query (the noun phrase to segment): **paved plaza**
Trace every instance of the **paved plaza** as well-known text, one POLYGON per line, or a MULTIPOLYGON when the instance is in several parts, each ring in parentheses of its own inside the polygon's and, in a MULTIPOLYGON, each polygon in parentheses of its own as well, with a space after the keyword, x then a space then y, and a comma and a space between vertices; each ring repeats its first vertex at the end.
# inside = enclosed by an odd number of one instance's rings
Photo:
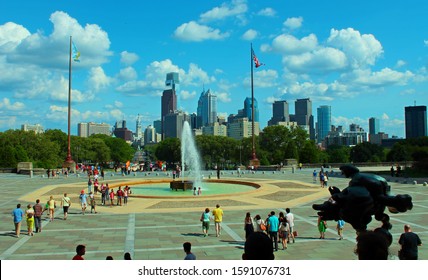
MULTIPOLYGON (((275 252, 275 259, 280 260, 357 260, 355 253, 355 232, 349 224, 345 225, 344 240, 338 240, 334 221, 329 221, 325 240, 320 240, 316 224, 318 215, 312 208, 312 204, 321 203, 329 197, 329 192, 312 181, 312 169, 302 169, 294 172, 290 170, 247 173, 238 178, 235 172, 224 172, 221 179, 256 183, 262 187, 245 193, 210 196, 193 196, 189 190, 189 196, 177 198, 166 197, 148 198, 130 198, 127 206, 102 206, 98 195, 97 214, 82 215, 78 199, 78 195, 82 189, 87 190, 87 177, 74 175, 52 179, 40 176, 28 176, 12 174, 0 174, 0 184, 2 195, 0 199, 1 212, 0 221, 0 260, 70 260, 75 254, 75 246, 83 243, 87 247, 85 260, 104 260, 109 254, 115 259, 123 259, 124 252, 130 252, 134 259, 143 260, 182 260, 185 256, 181 245, 187 241, 192 242, 192 251, 200 260, 240 260, 243 252, 244 238, 244 218, 247 211, 254 217, 258 213, 265 219, 270 211, 281 212, 290 207, 295 216, 295 228, 299 234, 294 244, 289 244, 288 249, 275 252), (38 197, 44 205, 51 194, 57 202, 56 215, 54 222, 49 222, 45 212, 42 232, 27 237, 25 220, 22 224, 20 238, 15 238, 11 212, 20 202, 24 211, 29 203, 33 204, 38 197), (224 212, 223 229, 220 237, 216 237, 213 222, 210 228, 208 237, 203 236, 199 219, 202 212, 206 207, 214 210, 216 204, 220 204, 224 212), (64 221, 59 201, 65 191, 72 200, 69 218, 64 221)), ((399 247, 397 242, 405 223, 410 224, 425 245, 428 240, 428 187, 409 181, 405 183, 401 180, 390 182, 394 194, 411 194, 414 206, 412 210, 404 213, 390 214, 392 226, 393 243, 390 249, 390 260, 396 260, 399 247)), ((107 173, 104 182, 111 185, 130 184, 134 181, 161 180, 172 179, 164 173, 138 173, 134 175, 122 177, 119 173, 107 173)), ((346 187, 349 180, 338 175, 330 177, 329 183, 342 189, 346 187)), ((419 248, 419 259, 428 260, 428 247, 424 245, 419 248)), ((378 227, 382 224, 374 220, 369 226, 369 230, 378 227)), ((215 172, 205 172, 205 178, 212 174, 215 178, 215 172)))

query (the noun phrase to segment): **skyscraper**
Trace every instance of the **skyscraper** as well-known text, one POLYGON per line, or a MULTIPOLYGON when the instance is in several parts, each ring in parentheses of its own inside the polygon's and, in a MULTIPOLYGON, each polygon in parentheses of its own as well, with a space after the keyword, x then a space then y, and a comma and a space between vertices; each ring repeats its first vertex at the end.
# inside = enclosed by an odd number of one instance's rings
MULTIPOLYGON (((249 118, 248 119, 248 121, 252 122, 252 99, 249 97, 247 97, 244 102, 243 117, 249 118)), ((259 122, 259 113, 257 100, 254 97, 254 120, 255 122, 259 122)))
POLYGON ((197 113, 197 124, 196 128, 199 128, 210 125, 217 121, 217 96, 211 93, 209 89, 206 91, 202 91, 198 102, 197 113))
POLYGON ((295 114, 294 118, 298 125, 303 126, 307 126, 309 131, 310 139, 315 140, 314 119, 312 113, 312 101, 308 98, 304 98, 306 99, 297 99, 295 102, 295 114))
POLYGON ((317 108, 317 141, 318 143, 322 143, 322 142, 331 130, 331 106, 324 105, 317 108))
POLYGON ((379 133, 380 131, 379 119, 373 117, 369 119, 369 135, 374 135, 379 133))
POLYGON ((268 125, 275 125, 279 123, 280 122, 288 122, 290 121, 289 108, 289 104, 284 100, 280 101, 275 101, 272 106, 273 110, 272 118, 268 121, 268 125))
POLYGON ((405 123, 406 139, 427 136, 427 117, 426 106, 409 106, 405 108, 405 123))
POLYGON ((165 127, 164 139, 169 138, 180 138, 181 140, 183 125, 185 121, 190 121, 190 117, 188 115, 181 111, 176 111, 168 114, 164 117, 164 129, 165 127))
POLYGON ((166 80, 165 85, 169 87, 171 87, 171 89, 167 89, 163 91, 161 102, 161 111, 162 131, 161 129, 162 139, 163 139, 165 133, 164 126, 164 117, 168 114, 177 110, 177 99, 175 86, 179 83, 178 73, 168 73, 166 76, 166 80))

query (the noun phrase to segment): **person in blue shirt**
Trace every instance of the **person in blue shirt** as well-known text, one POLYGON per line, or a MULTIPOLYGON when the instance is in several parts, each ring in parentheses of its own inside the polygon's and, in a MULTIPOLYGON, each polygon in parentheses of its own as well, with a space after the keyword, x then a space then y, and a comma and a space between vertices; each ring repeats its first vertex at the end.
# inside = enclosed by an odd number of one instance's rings
POLYGON ((269 217, 267 220, 267 226, 269 235, 274 243, 275 245, 275 251, 279 250, 278 249, 278 237, 279 221, 278 217, 275 216, 275 212, 273 211, 272 210, 269 217))
POLYGON ((12 212, 12 214, 13 218, 15 227, 15 233, 16 237, 19 237, 20 233, 20 229, 22 220, 24 216, 24 211, 20 208, 21 206, 21 204, 17 204, 16 210, 15 208, 12 212))

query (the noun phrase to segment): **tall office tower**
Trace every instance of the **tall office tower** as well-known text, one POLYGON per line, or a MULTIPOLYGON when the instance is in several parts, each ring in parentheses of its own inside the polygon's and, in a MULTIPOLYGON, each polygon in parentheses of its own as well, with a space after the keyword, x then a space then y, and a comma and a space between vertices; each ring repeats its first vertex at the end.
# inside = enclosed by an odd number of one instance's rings
POLYGON ((306 126, 308 127, 309 135, 311 140, 315 140, 314 119, 312 113, 312 101, 308 98, 304 98, 306 99, 297 99, 295 102, 295 113, 294 118, 298 125, 301 126, 306 126))
MULTIPOLYGON (((247 97, 244 102, 243 117, 249 118, 248 119, 248 121, 252 122, 252 99, 249 97, 247 97)), ((258 103, 256 99, 254 97, 254 120, 255 122, 259 122, 259 116, 258 103)))
POLYGON ((155 128, 150 125, 145 129, 144 134, 144 145, 153 144, 151 143, 156 143, 156 132, 155 128))
POLYGON ((427 113, 426 106, 409 106, 405 108, 405 123, 406 139, 427 136, 427 113))
POLYGON ((217 96, 211 93, 209 88, 207 91, 202 91, 202 92, 198 101, 197 114, 198 122, 196 128, 198 128, 211 125, 212 124, 217 121, 217 96))
POLYGON ((196 113, 192 113, 191 115, 190 113, 189 119, 190 117, 190 122, 189 124, 192 130, 197 129, 198 129, 198 118, 196 113))
POLYGON ((155 129, 157 134, 158 133, 162 130, 162 121, 160 120, 157 120, 153 121, 153 126, 155 129))
POLYGON ((166 78, 165 85, 172 88, 168 89, 167 89, 163 91, 161 102, 161 117, 162 125, 161 134, 163 135, 165 134, 164 125, 164 117, 170 113, 176 111, 177 109, 177 105, 176 86, 179 82, 179 78, 178 73, 167 73, 166 78))
POLYGON ((183 125, 185 121, 191 122, 190 121, 190 119, 188 115, 181 111, 176 111, 168 114, 164 117, 164 129, 165 127, 164 139, 169 138, 180 138, 181 140, 183 125))
POLYGON ((331 130, 331 106, 324 105, 317 108, 317 143, 322 143, 325 138, 331 130))
POLYGON ((118 138, 124 139, 125 141, 132 142, 133 138, 133 134, 131 130, 129 130, 126 126, 126 120, 124 120, 116 122, 116 124, 114 128, 113 134, 118 138))
POLYGON ((273 110, 272 118, 268 121, 268 126, 275 125, 276 125, 280 122, 290 122, 289 107, 289 103, 288 105, 287 101, 283 100, 284 101, 275 101, 272 106, 273 110))
POLYGON ((378 134, 380 132, 380 128, 379 119, 373 117, 369 119, 369 134, 372 135, 378 134))

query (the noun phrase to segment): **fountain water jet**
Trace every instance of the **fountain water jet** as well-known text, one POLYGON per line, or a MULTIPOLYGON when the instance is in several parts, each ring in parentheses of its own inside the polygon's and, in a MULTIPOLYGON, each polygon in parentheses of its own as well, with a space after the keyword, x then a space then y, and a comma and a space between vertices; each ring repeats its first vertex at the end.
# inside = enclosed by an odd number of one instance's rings
POLYGON ((202 179, 201 172, 201 167, 199 153, 198 153, 189 123, 185 120, 183 127, 181 138, 181 147, 182 181, 180 182, 175 181, 170 183, 171 189, 181 189, 185 190, 189 188, 198 187, 202 187, 201 183, 202 179), (187 176, 188 180, 184 181, 184 176, 187 176))

